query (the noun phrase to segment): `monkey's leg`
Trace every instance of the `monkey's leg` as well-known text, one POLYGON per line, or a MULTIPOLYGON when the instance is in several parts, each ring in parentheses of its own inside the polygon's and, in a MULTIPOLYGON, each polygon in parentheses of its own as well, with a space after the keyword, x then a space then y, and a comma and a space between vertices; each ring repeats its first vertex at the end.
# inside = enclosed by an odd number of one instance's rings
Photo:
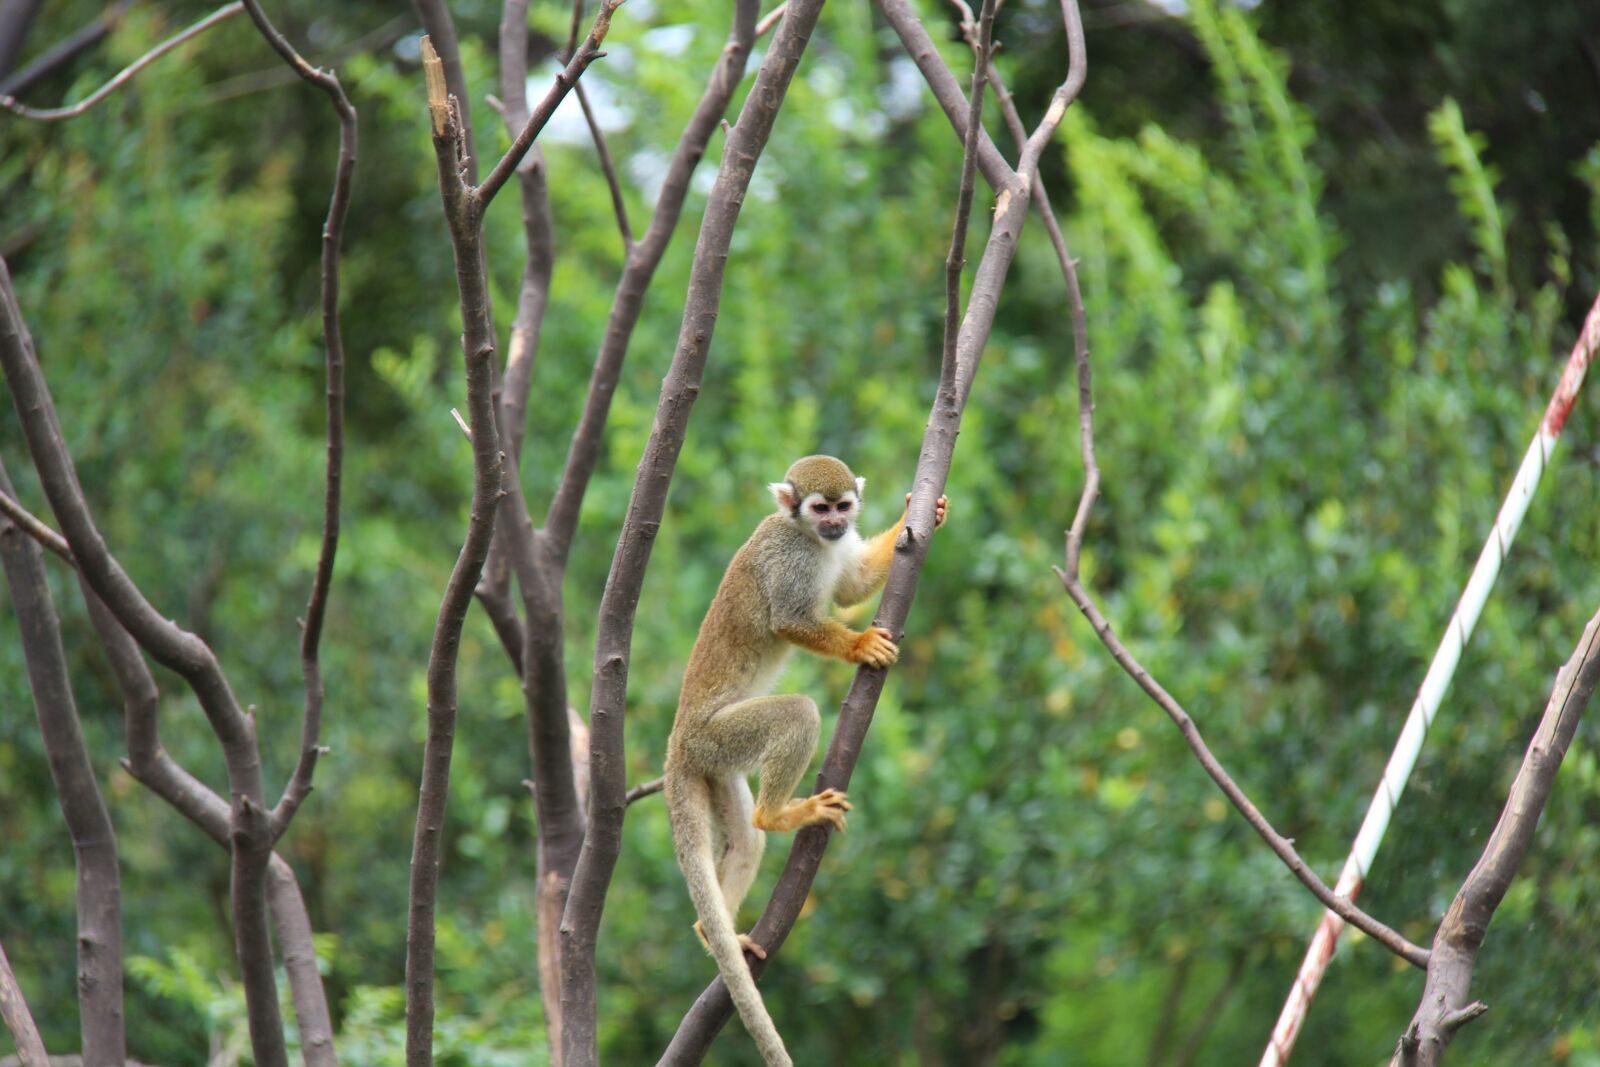
POLYGON ((845 827, 844 813, 851 808, 844 794, 834 789, 800 800, 790 800, 814 755, 821 721, 815 704, 809 697, 793 694, 758 697, 736 703, 717 711, 706 726, 728 758, 729 766, 760 769, 760 789, 751 822, 759 830, 786 831, 825 821, 842 831, 845 827))
POLYGON ((755 877, 765 845, 765 835, 752 825, 754 802, 747 780, 740 773, 730 777, 711 781, 713 819, 722 824, 723 831, 727 836, 727 845, 718 865, 718 876, 730 915, 737 919, 738 911, 755 877))

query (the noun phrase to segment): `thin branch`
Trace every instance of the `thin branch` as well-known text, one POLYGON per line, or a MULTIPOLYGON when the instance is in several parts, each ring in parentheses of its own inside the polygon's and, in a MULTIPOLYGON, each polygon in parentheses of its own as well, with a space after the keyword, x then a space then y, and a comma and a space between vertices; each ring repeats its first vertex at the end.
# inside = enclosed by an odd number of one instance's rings
POLYGON ((961 307, 960 300, 961 279, 965 260, 965 249, 975 185, 978 137, 982 126, 982 99, 992 58, 991 43, 995 0, 984 0, 972 46, 976 57, 970 93, 957 204, 950 248, 946 261, 945 317, 940 376, 941 387, 950 388, 954 386, 957 362, 956 354, 961 307))
POLYGON ((579 81, 574 90, 592 137, 602 171, 606 179, 625 252, 631 248, 633 239, 623 195, 604 133, 596 118, 583 85, 579 81))
POLYGON ((663 386, 654 426, 643 456, 601 604, 590 714, 593 761, 588 826, 562 922, 562 986, 566 1067, 589 1067, 597 1063, 595 997, 595 946, 606 893, 620 849, 626 789, 623 732, 627 671, 633 625, 645 572, 714 332, 729 247, 749 183, 821 9, 821 0, 796 0, 783 20, 736 122, 726 136, 722 163, 707 202, 691 270, 686 305, 676 349, 663 386))
POLYGON ((344 435, 345 363, 339 311, 339 260, 357 153, 357 115, 335 73, 312 67, 271 23, 257 0, 243 0, 253 23, 271 46, 302 79, 327 95, 340 124, 339 150, 329 207, 321 233, 321 311, 326 373, 326 428, 324 500, 319 555, 305 614, 301 645, 304 698, 300 750, 294 771, 268 821, 272 840, 281 836, 311 788, 316 764, 321 753, 320 734, 324 697, 319 651, 339 539, 344 435))
POLYGON ((0 945, 0 1018, 12 1035, 23 1067, 49 1067, 50 1059, 2 945, 0 945))
MULTIPOLYGON (((10 522, 0 518, 0 561, 10 593, 40 731, 59 805, 73 845, 76 879, 78 1012, 83 1053, 95 1064, 119 1064, 126 1056, 122 974, 122 940, 117 841, 82 732, 61 635, 59 619, 46 576, 41 549, 10 522)), ((9 499, 15 492, 4 466, 0 463, 0 493, 9 499)))
MULTIPOLYGON (((298 71, 278 65, 248 72, 207 84, 198 97, 198 103, 210 105, 293 84, 301 78, 298 71)), ((318 66, 340 62, 352 56, 386 48, 415 28, 416 23, 409 15, 401 14, 331 50, 319 57, 318 66)))
POLYGON ((72 555, 70 547, 62 536, 23 507, 9 492, 0 491, 0 516, 15 524, 22 531, 70 565, 76 567, 76 562, 72 555))
POLYGON ((54 74, 78 55, 106 38, 132 5, 132 0, 116 0, 92 21, 52 46, 30 63, 0 80, 0 94, 20 94, 39 81, 54 74))
POLYGON ((631 250, 618 282, 578 426, 574 432, 560 480, 543 526, 559 559, 564 560, 570 550, 588 483, 599 459, 609 409, 645 295, 679 221, 692 177, 742 78, 755 34, 759 0, 736 0, 731 33, 710 80, 671 157, 648 228, 631 250))
POLYGON ((657 778, 633 787, 627 790, 624 799, 624 806, 631 805, 638 800, 661 792, 664 787, 664 777, 657 778))
POLYGON ((1392 1061, 1395 1067, 1435 1067, 1460 1027, 1487 1010, 1487 1005, 1467 999, 1478 955, 1493 917, 1531 846, 1538 823, 1584 711, 1600 679, 1600 614, 1598 610, 1588 623, 1573 653, 1559 672, 1540 723, 1529 744, 1499 818, 1476 864, 1466 878, 1436 931, 1426 981, 1417 1009, 1392 1061))
POLYGON ((590 63, 601 56, 600 47, 609 31, 612 16, 624 0, 603 0, 588 35, 555 79, 554 84, 531 114, 509 148, 481 183, 472 190, 480 217, 506 182, 560 103, 590 63))
POLYGON ((755 34, 758 39, 764 36, 775 25, 781 20, 785 13, 788 5, 785 0, 758 21, 755 30, 755 34))
POLYGON ((44 122, 62 121, 81 115, 131 80, 140 70, 173 49, 217 24, 239 13, 245 6, 241 0, 235 0, 175 35, 160 43, 126 67, 100 88, 75 105, 43 109, 28 107, 9 95, 0 95, 0 106, 22 117, 44 122))

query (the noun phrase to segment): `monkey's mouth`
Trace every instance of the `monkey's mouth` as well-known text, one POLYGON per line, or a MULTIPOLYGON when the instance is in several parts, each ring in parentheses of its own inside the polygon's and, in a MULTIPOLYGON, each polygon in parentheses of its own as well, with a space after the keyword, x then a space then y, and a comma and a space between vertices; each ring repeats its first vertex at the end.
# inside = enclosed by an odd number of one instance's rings
POLYGON ((843 523, 838 525, 826 524, 819 524, 818 529, 820 536, 826 540, 832 541, 837 540, 844 536, 848 528, 848 523, 843 523))

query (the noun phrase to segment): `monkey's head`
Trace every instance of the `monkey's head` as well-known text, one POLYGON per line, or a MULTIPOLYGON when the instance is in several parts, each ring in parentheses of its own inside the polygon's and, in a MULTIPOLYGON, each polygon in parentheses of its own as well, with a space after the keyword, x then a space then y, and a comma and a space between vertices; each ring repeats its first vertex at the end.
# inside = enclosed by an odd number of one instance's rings
POLYGON ((846 464, 830 456, 814 455, 797 460, 786 472, 784 481, 769 484, 780 508, 824 541, 835 541, 845 536, 854 524, 864 492, 865 479, 854 476, 846 464))

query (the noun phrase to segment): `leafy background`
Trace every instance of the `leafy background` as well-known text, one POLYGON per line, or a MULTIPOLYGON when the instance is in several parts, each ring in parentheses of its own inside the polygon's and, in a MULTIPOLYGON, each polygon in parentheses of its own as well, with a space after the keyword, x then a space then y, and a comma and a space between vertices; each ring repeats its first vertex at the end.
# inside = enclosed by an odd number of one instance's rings
MULTIPOLYGON (((1171 18, 1137 4, 1088 5, 1090 79, 1045 164, 1086 289, 1106 497, 1090 529, 1085 574, 1132 648, 1189 708, 1241 784, 1328 878, 1335 875, 1426 663, 1599 281, 1598 15, 1578 5, 1505 5, 1476 0, 1241 7, 1205 0, 1171 18)), ((1068 319, 1051 250, 1029 226, 977 382, 949 487, 955 508, 924 573, 909 634, 851 791, 859 805, 764 993, 799 1062, 843 1064, 1234 1064, 1258 1056, 1319 909, 1222 802, 1166 720, 1107 658, 1050 573, 1081 484, 1068 319)), ((258 716, 270 781, 289 772, 298 730, 297 624, 316 551, 322 423, 315 261, 336 136, 324 99, 288 78, 240 19, 151 69, 89 116, 57 127, 0 122, 0 236, 32 234, 9 259, 86 488, 112 546, 159 607, 207 636, 258 716)), ((628 758, 634 780, 656 775, 694 626, 732 550, 766 509, 762 486, 804 451, 838 452, 869 479, 867 520, 887 524, 910 477, 934 379, 958 143, 870 6, 828 8, 742 214, 710 363, 644 593, 629 693, 628 758)), ((388 4, 282 2, 273 16, 314 58, 334 60, 361 115, 361 158, 343 268, 351 421, 343 540, 326 644, 330 758, 284 847, 308 895, 347 1064, 401 1063, 403 916, 432 616, 465 525, 470 455, 447 412, 463 402, 451 268, 422 113, 414 24, 388 4)), ((1461 668, 1362 901, 1424 943, 1488 833, 1553 678, 1598 599, 1594 394, 1581 401, 1461 668)), ((533 980, 533 829, 520 693, 484 617, 473 613, 464 644, 460 727, 441 904, 441 1064, 542 1063, 543 1031, 533 980)), ((55 574, 80 707, 122 842, 131 1054, 165 1066, 249 1056, 226 919, 226 857, 119 769, 120 706, 75 593, 55 574)), ((1600 770, 1589 725, 1576 740, 1526 865, 1492 927, 1474 990, 1495 1007, 1456 1043, 1454 1063, 1600 1062, 1600 770)), ((76 1048, 71 850, 55 808, 16 642, 0 641, 0 934, 54 1051, 76 1048)), ((614 1063, 650 1062, 713 969, 695 942, 660 801, 634 806, 602 933, 602 1053, 614 1063)), ((554 292, 536 375, 523 477, 537 518, 559 472, 622 257, 607 194, 571 115, 546 136, 558 240, 554 292)), ((590 80, 610 128, 636 226, 726 34, 727 2, 629 0, 590 80)), ((720 136, 647 302, 583 516, 568 583, 571 700, 585 709, 596 605, 678 324, 691 248, 720 136)), ((1340 950, 1301 1038, 1296 1064, 1380 1064, 1415 1004, 1421 978, 1357 936, 1340 950)), ((1035 116, 1065 64, 1054 5, 1012 0, 997 23, 1001 69, 1035 116)), ((30 98, 75 99, 205 7, 137 5, 107 43, 30 98)), ((215 784, 221 762, 192 697, 164 676, 164 743, 215 784)), ((498 327, 506 335, 522 257, 517 205, 506 195, 488 220, 498 327)), ((455 3, 475 98, 491 90, 495 4, 455 3)), ((797 658, 784 684, 836 701, 849 669, 797 658)), ((93 17, 95 3, 60 0, 42 13, 35 50, 93 17)), ((43 508, 8 404, 0 448, 29 505, 43 508)), ((970 63, 949 10, 925 3, 922 14, 958 72, 970 63)), ((546 51, 565 34, 567 10, 543 2, 532 13, 546 51)), ((758 1062, 735 1025, 712 1062, 758 1062)), ((480 145, 505 144, 492 112, 474 102, 480 145)), ((756 902, 786 850, 773 841, 756 902)))

